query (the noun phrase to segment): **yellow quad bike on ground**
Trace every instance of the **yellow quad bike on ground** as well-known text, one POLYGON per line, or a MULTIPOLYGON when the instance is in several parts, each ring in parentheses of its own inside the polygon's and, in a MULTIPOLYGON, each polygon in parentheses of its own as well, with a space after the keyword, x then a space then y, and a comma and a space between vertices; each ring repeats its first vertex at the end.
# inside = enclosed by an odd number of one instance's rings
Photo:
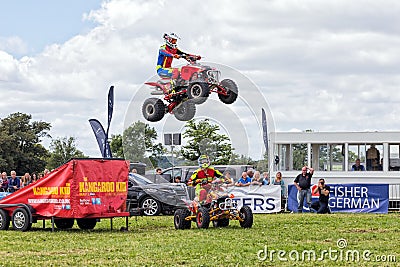
POLYGON ((198 228, 208 228, 211 221, 214 227, 225 227, 229 226, 230 220, 237 220, 242 228, 251 228, 253 224, 253 214, 251 208, 248 206, 244 206, 238 209, 236 200, 234 200, 234 195, 229 194, 228 190, 218 183, 209 184, 203 185, 203 188, 207 190, 207 199, 201 203, 196 197, 193 201, 186 202, 188 207, 176 210, 174 214, 174 225, 176 229, 191 229, 191 222, 194 221, 198 228))

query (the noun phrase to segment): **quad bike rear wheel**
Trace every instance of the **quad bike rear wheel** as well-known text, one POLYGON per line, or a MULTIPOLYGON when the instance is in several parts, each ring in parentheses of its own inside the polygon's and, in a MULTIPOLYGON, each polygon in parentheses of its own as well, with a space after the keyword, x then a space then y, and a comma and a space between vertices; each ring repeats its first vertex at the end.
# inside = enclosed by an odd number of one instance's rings
POLYGON ((182 103, 174 109, 174 114, 176 118, 177 119, 181 121, 187 121, 192 119, 195 115, 196 111, 196 107, 194 102, 191 101, 193 100, 189 100, 182 103))
POLYGON ((210 220, 210 216, 208 210, 202 207, 200 207, 196 215, 196 224, 198 228, 202 228, 207 229, 209 226, 210 220))
POLYGON ((200 104, 204 103, 207 99, 209 95, 210 89, 207 83, 201 82, 195 82, 197 83, 193 83, 188 87, 187 92, 188 98, 192 100, 195 104, 200 104))
POLYGON ((253 214, 251 208, 248 206, 243 206, 240 210, 240 217, 244 220, 240 222, 241 227, 246 228, 251 228, 253 223, 253 214))
POLYGON ((182 230, 191 228, 191 221, 189 220, 185 220, 186 217, 190 216, 191 212, 187 209, 179 209, 175 211, 174 216, 174 225, 176 230, 180 229, 182 230))
POLYGON ((226 104, 231 104, 235 102, 238 96, 238 87, 234 81, 230 79, 225 79, 221 81, 220 85, 225 88, 226 92, 227 95, 219 94, 218 95, 218 96, 221 101, 222 102, 226 104))
POLYGON ((165 108, 164 104, 161 99, 155 98, 147 98, 143 104, 142 109, 142 113, 145 119, 152 122, 160 121, 164 116, 165 112, 165 108))

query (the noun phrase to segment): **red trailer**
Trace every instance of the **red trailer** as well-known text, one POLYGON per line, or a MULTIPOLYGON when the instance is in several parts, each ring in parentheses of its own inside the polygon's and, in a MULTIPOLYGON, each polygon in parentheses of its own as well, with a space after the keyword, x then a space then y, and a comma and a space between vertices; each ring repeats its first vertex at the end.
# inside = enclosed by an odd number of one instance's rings
POLYGON ((76 218, 78 226, 82 229, 93 229, 100 218, 126 217, 126 228, 128 224, 130 213, 126 211, 127 187, 129 167, 129 162, 121 159, 72 159, 35 183, 27 186, 11 194, 0 200, 0 230, 8 230, 11 220, 14 230, 27 231, 36 221, 49 219, 59 228, 64 229, 72 227, 76 218))

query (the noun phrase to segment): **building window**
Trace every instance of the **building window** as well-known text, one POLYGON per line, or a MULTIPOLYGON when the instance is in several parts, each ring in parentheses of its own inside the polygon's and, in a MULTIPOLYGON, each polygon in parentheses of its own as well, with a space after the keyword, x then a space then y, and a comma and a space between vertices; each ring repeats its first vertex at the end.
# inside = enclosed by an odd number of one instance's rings
POLYGON ((381 144, 372 144, 366 146, 366 170, 369 171, 378 171, 382 170, 382 166, 381 161, 383 154, 383 145, 381 144))
POLYGON ((400 171, 400 144, 390 144, 389 147, 389 171, 400 171))

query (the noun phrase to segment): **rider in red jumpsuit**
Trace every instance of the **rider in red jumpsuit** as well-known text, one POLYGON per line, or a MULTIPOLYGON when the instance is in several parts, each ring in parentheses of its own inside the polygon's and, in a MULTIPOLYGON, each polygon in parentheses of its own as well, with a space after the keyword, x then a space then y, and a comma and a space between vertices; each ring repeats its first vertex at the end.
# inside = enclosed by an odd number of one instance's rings
MULTIPOLYGON (((160 47, 159 52, 156 69, 158 75, 163 78, 171 78, 171 83, 173 87, 175 81, 179 76, 179 72, 180 72, 178 68, 171 68, 173 57, 178 59, 182 57, 193 56, 189 54, 184 52, 177 48, 177 40, 180 39, 175 33, 165 33, 163 37, 166 43, 160 47)), ((199 56, 194 56, 198 59, 202 58, 199 56)))

